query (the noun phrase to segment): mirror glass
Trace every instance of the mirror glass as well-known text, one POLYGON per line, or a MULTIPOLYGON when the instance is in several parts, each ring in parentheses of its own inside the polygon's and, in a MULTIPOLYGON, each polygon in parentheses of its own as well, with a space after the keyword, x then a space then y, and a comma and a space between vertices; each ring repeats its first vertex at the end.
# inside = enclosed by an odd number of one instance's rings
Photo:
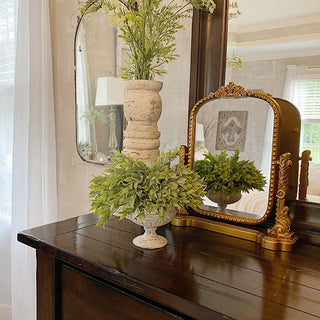
POLYGON ((318 0, 310 0, 306 2, 294 0, 286 0, 280 1, 276 0, 264 1, 238 0, 240 1, 230 1, 228 28, 228 37, 226 83, 232 81, 243 86, 248 90, 261 89, 275 97, 283 98, 291 102, 298 107, 301 115, 302 122, 300 142, 300 153, 307 149, 311 150, 312 161, 309 172, 308 201, 315 202, 320 202, 320 106, 319 98, 320 94, 320 8, 318 0))
POLYGON ((116 27, 109 24, 107 14, 101 10, 94 13, 89 13, 83 16, 78 26, 75 41, 76 79, 77 133, 77 145, 79 153, 84 160, 103 163, 108 163, 116 150, 122 150, 123 132, 125 124, 125 120, 123 116, 123 108, 124 92, 120 73, 125 61, 127 48, 123 45, 121 45, 120 40, 117 36, 118 31, 116 27))
MULTIPOLYGON (((90 162, 105 164, 109 163, 114 149, 122 150, 123 133, 126 128, 126 120, 123 115, 123 107, 120 91, 115 89, 122 73, 122 68, 126 66, 128 58, 127 54, 129 49, 118 36, 122 32, 116 27, 108 24, 108 16, 102 9, 94 13, 86 13, 79 22, 75 38, 75 43, 76 103, 77 143, 79 152, 83 159, 90 162)), ((158 123, 158 128, 161 133, 160 142, 160 150, 174 149, 186 140, 187 134, 189 92, 190 72, 192 18, 181 20, 184 28, 178 31, 175 39, 177 59, 162 66, 164 74, 154 79, 163 82, 163 87, 160 93, 162 101, 162 114, 158 123)))
MULTIPOLYGON (((203 154, 209 151, 212 155, 219 154, 224 149, 229 155, 233 154, 235 149, 238 148, 240 152, 240 160, 246 160, 253 161, 255 165, 262 173, 266 177, 267 183, 263 191, 252 191, 249 193, 243 193, 240 200, 227 206, 227 213, 232 215, 258 219, 265 215, 268 206, 269 194, 269 187, 272 147, 272 142, 274 119, 274 113, 272 107, 264 100, 252 97, 222 97, 210 101, 201 106, 196 117, 195 144, 195 160, 204 159, 203 154)), ((202 209, 215 212, 217 208, 217 204, 205 197, 202 209)))

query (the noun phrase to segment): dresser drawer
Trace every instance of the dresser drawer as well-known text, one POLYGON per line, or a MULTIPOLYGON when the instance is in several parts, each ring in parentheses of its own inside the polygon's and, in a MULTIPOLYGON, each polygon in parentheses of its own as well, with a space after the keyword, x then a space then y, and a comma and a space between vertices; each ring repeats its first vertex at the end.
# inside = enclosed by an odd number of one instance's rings
POLYGON ((183 319, 180 317, 172 314, 136 297, 109 285, 87 276, 66 266, 62 266, 60 270, 61 290, 60 294, 61 299, 60 310, 56 313, 60 315, 59 319, 74 320, 126 320, 151 319, 156 320, 183 319))

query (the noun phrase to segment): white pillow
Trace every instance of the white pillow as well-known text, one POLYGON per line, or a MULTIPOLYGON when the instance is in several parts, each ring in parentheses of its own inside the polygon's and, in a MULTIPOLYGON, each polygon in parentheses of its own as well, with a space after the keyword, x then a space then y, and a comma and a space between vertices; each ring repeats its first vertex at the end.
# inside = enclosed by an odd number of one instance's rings
POLYGON ((307 194, 320 196, 320 164, 317 164, 313 162, 310 162, 309 165, 309 184, 307 190, 307 194))

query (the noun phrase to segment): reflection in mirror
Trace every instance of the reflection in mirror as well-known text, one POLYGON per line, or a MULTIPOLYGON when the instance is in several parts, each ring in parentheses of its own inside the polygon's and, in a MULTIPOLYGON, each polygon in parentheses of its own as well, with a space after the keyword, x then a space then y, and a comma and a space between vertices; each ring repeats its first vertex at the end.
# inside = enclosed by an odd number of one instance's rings
POLYGON ((77 124, 77 142, 78 150, 83 159, 96 162, 108 163, 116 150, 122 150, 123 133, 125 121, 123 115, 123 107, 124 93, 121 79, 119 79, 121 67, 124 63, 125 47, 120 45, 119 39, 117 36, 117 28, 108 23, 108 17, 106 13, 102 11, 93 13, 89 13, 83 16, 79 23, 76 35, 75 44, 76 72, 76 84, 77 124))
POLYGON ((318 0, 310 0, 306 2, 295 0, 271 0, 263 2, 247 0, 239 0, 236 7, 229 8, 231 12, 240 11, 238 15, 229 15, 227 56, 229 57, 227 65, 226 82, 233 81, 249 90, 261 89, 275 97, 283 98, 295 104, 300 111, 302 123, 300 143, 300 155, 303 150, 311 150, 312 161, 310 165, 309 183, 307 199, 312 202, 320 202, 320 188, 318 183, 320 176, 320 46, 319 32, 320 28, 320 8, 318 0))
MULTIPOLYGON (((233 154, 233 150, 238 148, 240 152, 240 160, 245 160, 254 161, 255 165, 267 179, 267 184, 263 191, 252 191, 248 193, 242 193, 241 199, 235 203, 227 205, 227 212, 238 216, 243 212, 248 213, 244 216, 256 219, 261 218, 266 212, 268 204, 269 186, 271 164, 273 127, 274 123, 274 113, 272 107, 265 100, 249 97, 224 97, 212 100, 202 105, 196 117, 195 160, 203 159, 203 154, 209 151, 213 155, 218 154, 224 149, 229 155, 233 154)), ((204 208, 211 211, 216 209, 217 205, 205 197, 204 204, 204 208)))

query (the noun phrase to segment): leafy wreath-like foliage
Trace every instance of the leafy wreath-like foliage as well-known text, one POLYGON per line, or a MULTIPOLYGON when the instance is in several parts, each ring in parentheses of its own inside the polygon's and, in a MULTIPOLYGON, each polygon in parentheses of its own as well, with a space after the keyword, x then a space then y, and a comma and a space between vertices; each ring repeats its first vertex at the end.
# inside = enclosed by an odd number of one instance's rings
POLYGON ((155 161, 151 161, 147 164, 122 153, 116 153, 116 156, 111 167, 105 170, 103 175, 94 177, 91 182, 90 186, 91 190, 89 196, 92 200, 91 209, 93 213, 99 215, 99 219, 98 224, 105 224, 114 213, 120 214, 120 220, 130 215, 134 212, 138 213, 138 217, 141 219, 153 212, 159 215, 159 221, 165 217, 166 211, 173 207, 180 209, 184 207, 189 207, 193 208, 202 204, 202 197, 205 193, 205 184, 198 174, 179 164, 171 165, 171 163, 179 154, 178 149, 166 153, 162 152, 159 158, 155 161))
POLYGON ((203 177, 206 184, 206 191, 211 190, 215 192, 221 191, 229 197, 242 191, 247 193, 251 190, 256 189, 262 191, 266 183, 266 179, 262 174, 255 166, 253 161, 243 160, 239 160, 239 151, 237 148, 232 156, 228 156, 227 152, 222 150, 220 154, 213 155, 209 152, 204 155, 205 159, 195 161, 195 171, 202 177, 203 177))

